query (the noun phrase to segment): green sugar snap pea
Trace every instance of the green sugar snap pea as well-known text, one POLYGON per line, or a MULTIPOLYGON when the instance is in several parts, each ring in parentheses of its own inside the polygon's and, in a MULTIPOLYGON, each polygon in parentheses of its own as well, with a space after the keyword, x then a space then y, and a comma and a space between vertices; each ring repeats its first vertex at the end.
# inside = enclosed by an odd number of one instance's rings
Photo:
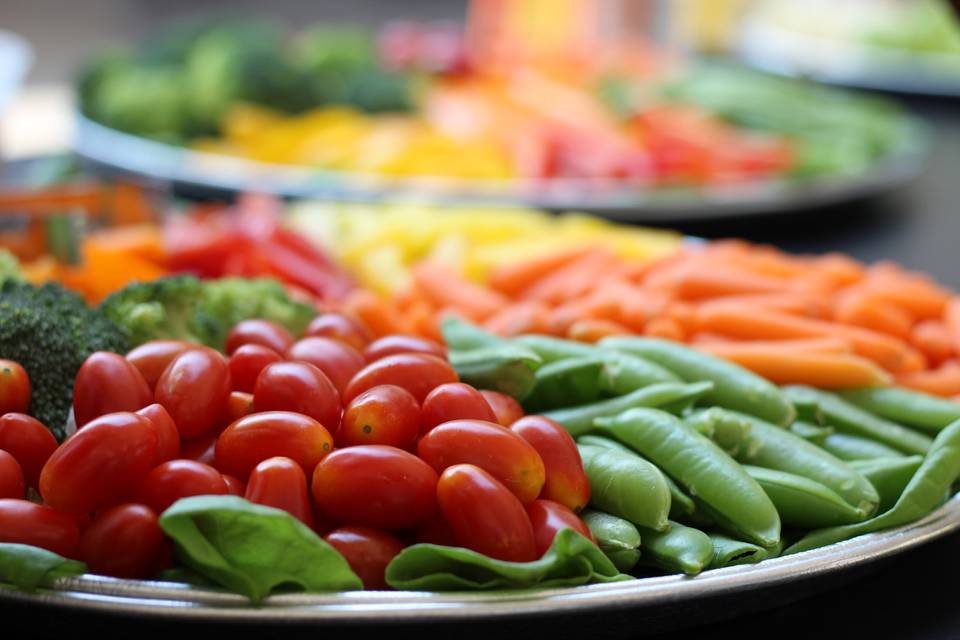
POLYGON ((502 344, 461 351, 450 351, 448 357, 450 363, 462 381, 480 389, 488 389, 504 393, 522 401, 532 390, 536 381, 535 372, 541 363, 540 358, 534 352, 519 345, 502 344))
POLYGON ((773 546, 780 538, 780 522, 776 509, 764 491, 742 467, 713 442, 673 415, 655 409, 635 408, 614 417, 598 419, 595 425, 637 451, 662 469, 682 486, 715 521, 735 534, 763 546, 773 546))
POLYGON ((545 364, 535 371, 535 383, 530 393, 523 401, 524 409, 529 413, 537 413, 547 410, 580 405, 599 400, 604 394, 604 386, 601 379, 604 373, 604 361, 594 357, 577 357, 545 364))
POLYGON ((708 380, 714 383, 715 388, 701 399, 706 403, 738 410, 766 419, 771 422, 785 426, 791 423, 795 417, 794 408, 777 386, 749 371, 729 362, 669 341, 652 338, 620 337, 608 337, 599 342, 602 347, 637 355, 661 365, 688 382, 708 380))
POLYGON ((709 567, 714 557, 714 547, 710 536, 699 530, 670 520, 668 531, 654 531, 640 527, 639 531, 642 539, 640 563, 673 573, 679 572, 688 575, 695 575, 709 567))
POLYGON ((834 433, 833 428, 798 419, 791 424, 789 430, 796 435, 808 441, 821 446, 828 436, 834 433))
POLYGON ((899 450, 869 438, 843 433, 833 433, 827 435, 820 444, 823 449, 831 453, 838 458, 847 461, 864 460, 884 458, 908 457, 899 450))
POLYGON ((918 455, 889 458, 878 458, 867 460, 854 461, 849 464, 867 478, 876 489, 880 497, 879 512, 886 511, 895 504, 913 475, 922 463, 923 457, 918 455))
POLYGON ((929 437, 874 415, 848 402, 836 394, 799 385, 784 387, 784 391, 791 400, 805 403, 816 402, 828 423, 838 431, 854 435, 871 438, 907 453, 925 454, 933 442, 929 437))
POLYGON ((879 515, 863 522, 813 531, 787 549, 785 553, 796 553, 838 542, 860 535, 906 524, 922 518, 938 506, 951 485, 960 477, 960 420, 951 424, 938 434, 920 466, 914 474, 893 507, 879 515))
POLYGON ((960 419, 960 403, 899 387, 877 387, 843 391, 839 394, 848 401, 867 411, 883 418, 934 434, 935 434, 954 421, 960 419))
POLYGON ((581 518, 588 527, 596 540, 599 547, 613 563, 619 571, 624 572, 628 571, 636 565, 641 555, 640 549, 642 538, 637 528, 633 523, 608 513, 591 509, 587 509, 581 514, 581 518))
POLYGON ((684 416, 685 421, 693 426, 701 433, 709 437, 726 452, 734 456, 750 443, 750 422, 740 418, 737 414, 714 407, 698 410, 684 416))
POLYGON ((709 568, 719 568, 744 564, 753 564, 768 558, 768 551, 764 548, 747 542, 741 541, 719 533, 709 534, 713 547, 714 554, 709 568))
POLYGON ((711 382, 689 383, 663 383, 652 385, 625 395, 580 406, 546 412, 542 414, 561 424, 572 436, 576 437, 594 430, 594 419, 616 415, 634 407, 661 407, 679 402, 688 401, 698 398, 713 388, 711 382))
POLYGON ((853 507, 836 493, 821 483, 802 476, 766 468, 745 465, 745 469, 761 486, 775 505, 783 524, 808 529, 847 524, 861 521, 869 517, 869 512, 853 507))
POLYGON ((585 471, 592 488, 590 502, 591 506, 625 519, 639 526, 644 526, 654 530, 661 530, 667 527, 671 501, 669 488, 663 475, 657 467, 640 457, 609 449, 579 445, 579 449, 585 471))

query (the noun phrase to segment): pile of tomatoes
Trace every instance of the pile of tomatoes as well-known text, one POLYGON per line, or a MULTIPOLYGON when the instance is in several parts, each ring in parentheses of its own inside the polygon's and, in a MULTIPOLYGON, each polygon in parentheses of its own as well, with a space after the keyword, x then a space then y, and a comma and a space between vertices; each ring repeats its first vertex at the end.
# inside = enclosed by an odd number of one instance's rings
POLYGON ((180 497, 232 494, 291 513, 341 552, 368 588, 384 588, 384 568, 404 547, 419 542, 462 546, 504 561, 532 561, 542 556, 559 530, 568 527, 592 537, 577 513, 589 501, 590 487, 574 442, 563 428, 543 416, 526 416, 513 398, 460 383, 440 343, 399 334, 374 340, 359 322, 335 311, 316 317, 299 341, 278 325, 258 319, 241 322, 229 333, 225 354, 204 346, 166 339, 143 344, 124 356, 105 352, 92 353, 78 372, 74 389, 75 433, 58 446, 48 429, 24 413, 29 400, 29 384, 22 370, 7 378, 28 384, 23 393, 0 377, 0 478, 0 541, 35 545, 85 562, 94 573, 131 578, 151 577, 171 563, 171 550, 157 517, 180 497))

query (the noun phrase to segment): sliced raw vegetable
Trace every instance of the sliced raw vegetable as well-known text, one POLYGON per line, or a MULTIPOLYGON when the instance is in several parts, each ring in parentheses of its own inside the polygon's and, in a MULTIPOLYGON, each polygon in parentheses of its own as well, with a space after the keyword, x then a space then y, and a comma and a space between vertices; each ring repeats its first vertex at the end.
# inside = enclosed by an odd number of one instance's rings
POLYGON ((809 478, 777 470, 745 465, 745 469, 761 486, 773 502, 784 525, 808 529, 854 523, 865 519, 870 515, 867 511, 853 507, 836 493, 824 485, 809 478))
POLYGON ((589 509, 581 513, 581 519, 586 523, 600 548, 620 571, 628 571, 636 565, 640 557, 641 536, 636 526, 632 523, 622 518, 600 511, 589 509))
POLYGON ((579 449, 585 470, 591 485, 591 506, 628 520, 634 524, 656 530, 664 530, 667 526, 671 502, 670 491, 664 476, 657 467, 640 457, 610 449, 580 445, 579 449))

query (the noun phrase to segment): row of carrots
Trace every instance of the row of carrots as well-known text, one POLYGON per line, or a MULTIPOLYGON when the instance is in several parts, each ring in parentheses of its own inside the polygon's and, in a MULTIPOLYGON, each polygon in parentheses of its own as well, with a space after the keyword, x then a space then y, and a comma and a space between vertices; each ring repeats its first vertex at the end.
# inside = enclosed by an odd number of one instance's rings
POLYGON ((894 383, 941 396, 960 396, 960 297, 923 274, 910 272, 889 261, 867 266, 845 255, 793 256, 773 248, 737 241, 688 244, 669 257, 648 261, 629 260, 601 247, 583 247, 497 267, 483 283, 471 282, 440 262, 424 262, 414 267, 412 284, 388 298, 377 298, 368 292, 356 292, 347 298, 347 307, 384 332, 405 331, 438 338, 437 320, 449 312, 479 323, 502 335, 536 332, 590 341, 617 334, 643 334, 681 341, 736 362, 776 382, 808 384, 829 389, 894 383))

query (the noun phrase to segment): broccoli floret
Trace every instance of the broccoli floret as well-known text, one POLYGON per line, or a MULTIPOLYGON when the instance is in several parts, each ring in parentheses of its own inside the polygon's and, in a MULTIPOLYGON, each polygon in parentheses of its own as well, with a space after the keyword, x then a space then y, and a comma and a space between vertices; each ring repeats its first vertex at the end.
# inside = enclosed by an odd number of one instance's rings
POLYGON ((134 283, 108 297, 99 308, 123 329, 131 345, 135 346, 154 339, 177 339, 200 343, 223 350, 229 330, 237 323, 245 319, 260 318, 278 322, 296 335, 300 335, 318 311, 310 305, 292 300, 277 281, 265 279, 228 278, 202 281, 190 276, 177 276, 144 283, 134 283))
POLYGON ((44 424, 59 439, 64 438, 67 418, 71 407, 74 380, 81 365, 92 352, 101 350, 125 353, 128 345, 122 332, 115 324, 98 312, 87 307, 81 297, 51 282, 39 287, 9 279, 0 283, 0 358, 15 360, 24 367, 30 379, 32 390, 29 412, 44 424))

